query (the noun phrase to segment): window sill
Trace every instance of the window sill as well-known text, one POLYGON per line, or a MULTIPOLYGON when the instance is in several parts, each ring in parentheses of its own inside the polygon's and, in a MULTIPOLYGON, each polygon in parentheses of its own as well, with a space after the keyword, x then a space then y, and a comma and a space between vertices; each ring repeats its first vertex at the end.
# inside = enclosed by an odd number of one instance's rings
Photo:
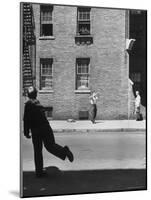
POLYGON ((91 34, 85 35, 76 34, 75 37, 82 38, 92 38, 93 36, 91 34))
POLYGON ((85 94, 90 94, 91 91, 90 90, 86 90, 82 89, 84 90, 80 89, 82 90, 78 89, 80 90, 75 90, 75 93, 78 94, 84 93, 85 94))
POLYGON ((40 35, 39 40, 54 40, 56 38, 53 36, 41 36, 40 35))
POLYGON ((39 94, 48 93, 53 93, 55 91, 51 90, 46 90, 42 89, 44 90, 39 90, 39 94))

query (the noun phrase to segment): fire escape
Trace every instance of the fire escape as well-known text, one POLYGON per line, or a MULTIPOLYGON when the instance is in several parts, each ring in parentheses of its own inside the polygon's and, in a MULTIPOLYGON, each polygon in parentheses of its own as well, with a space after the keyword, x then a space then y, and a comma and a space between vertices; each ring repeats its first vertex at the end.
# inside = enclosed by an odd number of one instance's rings
POLYGON ((33 81, 33 67, 32 52, 31 46, 34 45, 35 45, 35 43, 34 26, 33 14, 32 5, 29 3, 23 3, 23 47, 22 51, 23 51, 22 61, 23 85, 23 95, 26 95, 26 91, 28 87, 34 84, 33 81))

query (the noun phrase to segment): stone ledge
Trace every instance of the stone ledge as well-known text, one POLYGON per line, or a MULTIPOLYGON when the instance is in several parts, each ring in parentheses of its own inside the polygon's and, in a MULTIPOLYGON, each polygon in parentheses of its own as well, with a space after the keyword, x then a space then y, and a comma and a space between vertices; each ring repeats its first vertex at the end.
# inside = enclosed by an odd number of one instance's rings
POLYGON ((53 36, 41 36, 40 35, 39 40, 54 40, 56 38, 53 36))
POLYGON ((90 94, 89 93, 92 91, 88 90, 81 90, 83 89, 79 90, 81 89, 73 91, 77 94, 84 93, 90 94))

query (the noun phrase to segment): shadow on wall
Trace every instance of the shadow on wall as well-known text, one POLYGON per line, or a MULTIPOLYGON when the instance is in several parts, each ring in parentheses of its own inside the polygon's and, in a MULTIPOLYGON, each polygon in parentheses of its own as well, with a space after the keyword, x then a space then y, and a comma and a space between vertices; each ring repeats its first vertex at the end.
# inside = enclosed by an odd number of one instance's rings
POLYGON ((55 167, 47 167, 47 176, 42 178, 36 178, 35 173, 31 171, 32 172, 23 172, 23 197, 46 196, 56 195, 73 194, 91 193, 104 192, 132 190, 146 190, 146 169, 133 169, 99 170, 93 170, 71 171, 62 171, 55 167))

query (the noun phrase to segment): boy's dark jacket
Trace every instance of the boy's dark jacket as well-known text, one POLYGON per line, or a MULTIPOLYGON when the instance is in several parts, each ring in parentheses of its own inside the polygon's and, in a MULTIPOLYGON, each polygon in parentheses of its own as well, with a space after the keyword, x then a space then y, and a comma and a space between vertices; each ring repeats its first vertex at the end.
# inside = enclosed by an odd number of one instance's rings
POLYGON ((45 126, 49 126, 49 123, 46 117, 44 112, 44 108, 37 99, 31 100, 32 99, 28 100, 25 104, 24 115, 23 119, 24 121, 24 134, 25 136, 29 136, 29 133, 30 129, 32 133, 32 130, 40 129, 40 128, 45 126))

